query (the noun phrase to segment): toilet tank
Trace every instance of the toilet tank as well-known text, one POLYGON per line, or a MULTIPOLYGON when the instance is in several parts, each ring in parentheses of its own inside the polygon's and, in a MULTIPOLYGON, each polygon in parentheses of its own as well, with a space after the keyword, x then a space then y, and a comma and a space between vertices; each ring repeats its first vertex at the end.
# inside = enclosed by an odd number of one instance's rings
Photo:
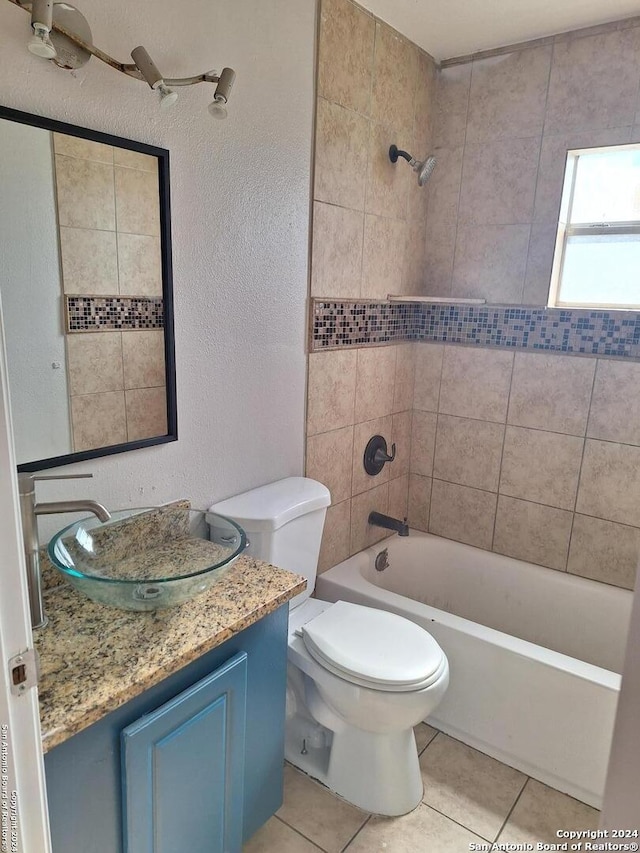
POLYGON ((245 530, 249 543, 246 553, 277 566, 305 576, 307 580, 307 589, 290 601, 290 608, 299 605, 311 595, 315 585, 320 547, 326 512, 331 500, 329 490, 322 484, 309 478, 291 477, 246 492, 213 505, 209 511, 234 519, 245 530))

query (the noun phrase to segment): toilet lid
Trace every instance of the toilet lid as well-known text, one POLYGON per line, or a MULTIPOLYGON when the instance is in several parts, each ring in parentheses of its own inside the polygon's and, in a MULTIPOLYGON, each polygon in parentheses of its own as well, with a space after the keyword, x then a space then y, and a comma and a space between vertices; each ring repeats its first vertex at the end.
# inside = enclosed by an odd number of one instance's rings
POLYGON ((346 602, 339 601, 301 627, 301 632, 307 650, 318 663, 348 681, 375 689, 405 691, 422 689, 437 680, 442 674, 446 661, 443 651, 431 635, 413 622, 395 614, 346 602))

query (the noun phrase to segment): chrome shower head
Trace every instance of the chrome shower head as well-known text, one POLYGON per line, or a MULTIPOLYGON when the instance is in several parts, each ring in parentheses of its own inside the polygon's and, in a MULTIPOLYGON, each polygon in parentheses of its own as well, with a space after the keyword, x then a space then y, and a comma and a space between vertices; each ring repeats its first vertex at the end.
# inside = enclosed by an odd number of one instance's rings
POLYGON ((421 187, 425 185, 429 179, 436 165, 436 159, 433 155, 428 157, 423 161, 418 161, 405 151, 398 149, 396 145, 391 145, 389 152, 389 158, 392 163, 396 163, 399 157, 406 159, 414 170, 418 175, 418 183, 421 187))

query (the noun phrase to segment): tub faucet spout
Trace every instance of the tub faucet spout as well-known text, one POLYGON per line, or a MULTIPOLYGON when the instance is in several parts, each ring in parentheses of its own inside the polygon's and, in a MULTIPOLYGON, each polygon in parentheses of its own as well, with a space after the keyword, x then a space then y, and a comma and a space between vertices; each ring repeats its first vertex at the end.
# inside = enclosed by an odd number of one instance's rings
POLYGON ((407 519, 405 516, 404 521, 373 511, 369 514, 368 523, 371 525, 379 527, 397 532, 399 536, 409 536, 409 527, 407 523, 407 519))

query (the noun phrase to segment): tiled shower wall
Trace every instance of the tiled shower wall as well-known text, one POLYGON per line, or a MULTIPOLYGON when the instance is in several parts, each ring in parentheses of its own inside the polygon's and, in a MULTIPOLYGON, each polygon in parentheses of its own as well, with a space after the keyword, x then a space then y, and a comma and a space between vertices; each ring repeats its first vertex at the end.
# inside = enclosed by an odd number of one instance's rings
POLYGON ((443 68, 439 75, 434 135, 438 164, 430 182, 425 273, 426 293, 437 296, 480 297, 490 302, 546 305, 567 149, 640 141, 640 20, 636 18, 594 29, 569 33, 531 43, 512 51, 443 68))
POLYGON ((640 363, 445 345, 415 343, 416 361, 412 431, 409 515, 411 525, 431 533, 552 568, 627 588, 633 588, 640 547, 640 363))
MULTIPOLYGON (((90 298, 94 310, 100 310, 100 303, 108 296, 141 297, 143 301, 151 297, 157 312, 157 298, 162 298, 158 177, 157 161, 154 157, 58 133, 53 134, 63 291, 65 295, 82 295, 90 298)), ((65 337, 74 451, 79 451, 165 434, 167 429, 164 348, 164 333, 161 329, 126 331, 73 332, 65 337)))
MULTIPOLYGON (((320 23, 311 278, 311 294, 318 297, 385 299, 389 293, 419 293, 424 261, 427 197, 406 162, 390 163, 387 152, 392 143, 423 159, 431 147, 432 106, 436 69, 432 58, 349 0, 322 0, 320 23)), ((366 519, 371 508, 406 516, 413 379, 413 352, 410 344, 310 355, 306 474, 325 482, 333 493, 319 565, 322 571, 385 534, 367 527, 366 519), (389 467, 374 481, 365 474, 361 463, 368 438, 377 433, 398 442, 399 454, 390 475, 389 467)))

